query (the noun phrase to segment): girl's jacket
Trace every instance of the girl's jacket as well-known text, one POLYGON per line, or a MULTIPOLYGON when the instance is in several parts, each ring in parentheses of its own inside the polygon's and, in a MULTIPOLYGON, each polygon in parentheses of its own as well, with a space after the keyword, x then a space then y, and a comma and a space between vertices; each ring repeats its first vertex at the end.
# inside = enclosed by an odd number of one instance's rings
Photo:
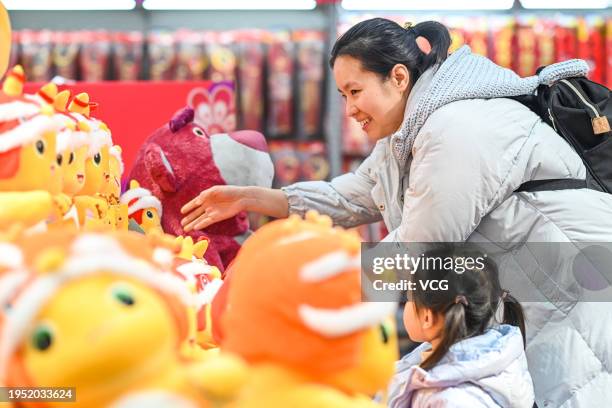
POLYGON ((532 408, 534 400, 532 380, 528 372, 522 337, 518 328, 508 325, 502 325, 487 331, 482 335, 464 340, 453 345, 445 357, 433 368, 428 371, 421 369, 418 365, 421 361, 421 353, 431 346, 425 342, 397 363, 395 376, 390 388, 389 408, 450 408, 459 407, 482 408, 532 408))

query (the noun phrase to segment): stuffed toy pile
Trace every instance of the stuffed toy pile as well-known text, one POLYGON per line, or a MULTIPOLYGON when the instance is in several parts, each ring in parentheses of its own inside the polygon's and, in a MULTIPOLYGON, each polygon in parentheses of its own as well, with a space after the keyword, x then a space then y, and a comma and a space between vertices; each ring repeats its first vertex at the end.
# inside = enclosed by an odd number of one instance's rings
MULTIPOLYGON (((95 105, 84 92, 73 96, 50 82, 34 94, 23 94, 24 70, 17 65, 7 75, 0 93, 0 387, 71 387, 74 395, 62 394, 66 401, 42 402, 0 402, 1 407, 177 407, 181 408, 212 407, 375 407, 392 373, 397 351, 392 304, 360 302, 359 236, 332 226, 329 218, 310 213, 305 220, 295 217, 270 223, 249 237, 249 226, 245 213, 185 236, 180 223, 182 206, 208 187, 225 184, 271 186, 274 171, 263 135, 248 131, 209 135, 193 121, 193 110, 185 108, 150 136, 138 154, 126 191, 121 191, 124 170, 120 147, 113 144, 110 128, 91 113, 95 105)), ((0 73, 4 73, 7 58, 6 11, 0 6, 0 73)))

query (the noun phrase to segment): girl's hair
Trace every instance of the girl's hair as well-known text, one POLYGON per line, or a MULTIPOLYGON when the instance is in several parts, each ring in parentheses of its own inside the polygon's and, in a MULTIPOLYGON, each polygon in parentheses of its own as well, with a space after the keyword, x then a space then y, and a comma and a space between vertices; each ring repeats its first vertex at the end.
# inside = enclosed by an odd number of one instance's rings
POLYGON ((523 311, 519 302, 500 286, 497 267, 494 263, 481 253, 454 248, 445 248, 428 251, 422 258, 426 266, 417 269, 410 279, 417 283, 414 290, 409 292, 409 300, 414 301, 417 312, 421 308, 427 308, 444 315, 444 325, 440 344, 420 366, 426 370, 434 367, 449 350, 452 345, 464 339, 483 334, 494 321, 500 302, 503 302, 503 318, 501 322, 519 327, 523 337, 523 345, 525 345, 525 327, 523 311), (441 290, 423 289, 418 281, 448 280, 448 290, 441 290))
POLYGON ((331 52, 330 65, 332 70, 337 57, 344 55, 350 56, 360 61, 364 69, 378 74, 383 79, 387 79, 392 68, 397 64, 402 64, 406 66, 410 73, 412 85, 429 68, 442 63, 447 57, 451 39, 448 29, 438 22, 430 21, 423 22, 405 29, 395 22, 384 18, 374 18, 359 23, 353 26, 337 40, 331 52), (431 45, 431 51, 426 54, 417 46, 416 37, 425 37, 431 45))

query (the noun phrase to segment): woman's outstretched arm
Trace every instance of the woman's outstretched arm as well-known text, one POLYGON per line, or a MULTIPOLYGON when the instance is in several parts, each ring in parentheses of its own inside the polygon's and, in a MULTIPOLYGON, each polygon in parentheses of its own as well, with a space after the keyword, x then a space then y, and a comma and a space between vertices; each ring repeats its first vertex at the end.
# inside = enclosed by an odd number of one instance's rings
POLYGON ((185 216, 181 222, 185 232, 202 229, 217 222, 230 218, 242 211, 254 212, 277 218, 287 217, 289 213, 286 195, 280 190, 268 188, 251 186, 246 187, 238 186, 214 186, 206 190, 182 207, 181 212, 185 216))

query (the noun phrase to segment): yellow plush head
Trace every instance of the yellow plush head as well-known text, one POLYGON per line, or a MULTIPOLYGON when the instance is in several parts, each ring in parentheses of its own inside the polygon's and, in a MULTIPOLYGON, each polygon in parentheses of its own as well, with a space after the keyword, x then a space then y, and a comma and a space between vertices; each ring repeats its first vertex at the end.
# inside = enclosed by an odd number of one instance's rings
POLYGON ((64 129, 58 133, 57 140, 57 147, 58 155, 61 155, 61 163, 63 179, 62 191, 69 196, 73 196, 79 193, 83 188, 85 184, 85 164, 89 148, 88 143, 88 137, 87 133, 77 130, 77 123, 71 116, 60 114, 64 119, 66 124, 64 129))
POLYGON ((162 272, 154 261, 155 253, 142 235, 129 233, 106 235, 94 234, 76 235, 60 231, 32 237, 22 244, 25 248, 27 259, 35 258, 30 267, 35 275, 34 281, 17 296, 7 316, 4 330, 0 336, 0 352, 9 353, 0 357, 12 365, 2 368, 8 375, 7 384, 26 386, 76 386, 78 398, 75 407, 107 406, 119 394, 132 390, 153 379, 158 379, 158 385, 163 387, 178 362, 177 355, 180 344, 186 336, 186 306, 191 296, 182 283, 170 274, 162 272))
POLYGON ((120 201, 123 204, 128 205, 128 213, 131 223, 136 223, 146 234, 163 232, 161 225, 162 209, 161 203, 158 198, 153 195, 148 189, 142 188, 136 180, 130 180, 130 189, 122 195, 120 201))
POLYGON ((88 143, 89 147, 85 164, 85 183, 79 194, 91 196, 101 193, 110 179, 109 168, 109 150, 112 145, 111 135, 106 126, 101 122, 97 120, 87 118, 82 115, 77 113, 71 114, 76 117, 78 121, 77 130, 88 133, 88 143))
MULTIPOLYGON (((0 97, 0 191, 17 191, 46 190, 54 194, 59 193, 61 185, 61 173, 57 163, 56 146, 56 133, 62 125, 54 116, 52 107, 48 105, 43 105, 31 98, 20 96, 10 96, 4 93, 0 97)), ((13 79, 10 75, 5 81, 3 88, 7 88, 7 83, 13 79)))
POLYGON ((80 192, 81 195, 94 195, 101 192, 103 185, 108 174, 108 159, 109 155, 108 146, 102 146, 98 152, 92 152, 90 147, 90 155, 85 162, 85 184, 83 188, 80 192))

